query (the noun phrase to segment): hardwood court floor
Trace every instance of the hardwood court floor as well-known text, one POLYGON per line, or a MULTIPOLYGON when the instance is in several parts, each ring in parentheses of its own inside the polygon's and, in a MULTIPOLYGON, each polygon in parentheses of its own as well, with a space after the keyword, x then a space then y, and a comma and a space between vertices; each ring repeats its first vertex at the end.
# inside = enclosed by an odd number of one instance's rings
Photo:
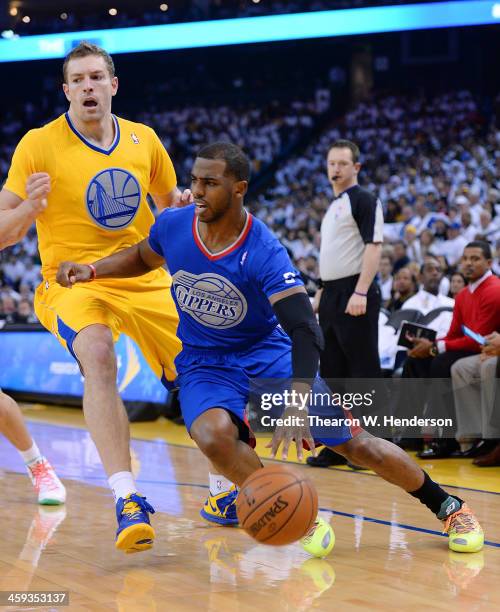
POLYGON ((450 485, 461 485, 467 488, 449 488, 473 506, 485 529, 488 544, 481 553, 467 555, 449 552, 438 521, 417 501, 373 475, 341 469, 318 470, 296 466, 313 479, 318 490, 322 516, 331 522, 338 540, 327 560, 312 559, 297 545, 279 548, 256 545, 242 530, 213 526, 199 518, 199 510, 207 492, 205 460, 180 428, 164 421, 134 425, 133 466, 140 488, 158 511, 151 519, 158 535, 153 550, 128 556, 114 550, 114 508, 96 452, 78 410, 31 407, 25 411, 33 434, 69 488, 66 508, 38 508, 19 456, 0 438, 0 485, 5 506, 0 555, 0 590, 69 590, 71 610, 117 610, 125 612, 183 611, 324 610, 492 610, 500 607, 500 469, 471 468, 467 463, 443 462, 430 467, 434 478, 450 485))

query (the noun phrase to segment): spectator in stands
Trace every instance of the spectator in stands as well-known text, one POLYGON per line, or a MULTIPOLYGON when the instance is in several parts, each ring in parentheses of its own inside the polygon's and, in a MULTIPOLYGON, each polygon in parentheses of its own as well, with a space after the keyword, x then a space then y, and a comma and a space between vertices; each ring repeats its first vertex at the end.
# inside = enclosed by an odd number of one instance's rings
POLYGON ((447 233, 447 239, 440 244, 435 251, 436 255, 444 255, 450 267, 456 266, 462 257, 463 251, 468 241, 467 241, 465 237, 461 235, 461 224, 458 222, 453 222, 448 226, 447 233))
POLYGON ((462 225, 461 234, 467 242, 473 241, 478 233, 478 229, 472 222, 472 216, 468 208, 463 210, 460 217, 461 225, 462 225))
POLYGON ((450 289, 448 293, 448 297, 454 300, 459 292, 465 287, 467 283, 464 275, 460 272, 456 272, 452 274, 450 281, 450 289))
POLYGON ((452 318, 452 311, 454 304, 454 300, 439 293, 439 287, 443 274, 442 269, 436 258, 429 257, 422 266, 419 275, 421 285, 419 291, 403 303, 402 310, 409 309, 418 310, 425 316, 432 312, 442 308, 448 308, 440 312, 434 312, 435 316, 432 320, 427 322, 426 325, 437 332, 437 337, 444 337, 448 332, 452 318))
POLYGON ((433 251, 434 239, 434 233, 429 229, 424 229, 421 233, 419 237, 420 249, 420 259, 418 263, 422 263, 426 256, 437 254, 433 251))
POLYGON ((417 237, 417 229, 414 225, 410 224, 405 227, 404 234, 404 240, 406 244, 406 253, 411 262, 412 261, 419 263, 421 258, 421 254, 420 243, 417 237))
POLYGON ((315 259, 312 257, 307 257, 296 260, 296 265, 301 274, 301 278, 303 282, 307 292, 310 297, 314 297, 318 288, 317 284, 316 263, 315 259))
POLYGON ((447 237, 447 230, 449 223, 448 219, 445 217, 439 217, 435 222, 433 227, 434 231, 434 237, 433 254, 442 254, 438 251, 442 246, 442 244, 446 241, 447 237))
POLYGON ((36 323, 37 319, 32 309, 31 303, 29 300, 23 299, 18 303, 17 311, 13 314, 11 318, 11 322, 17 324, 27 324, 36 323))
POLYGON ((393 281, 392 270, 392 260, 390 256, 386 254, 381 256, 377 280, 380 288, 382 304, 385 306, 390 301, 393 281))
POLYGON ((460 455, 465 458, 473 458, 473 463, 479 467, 500 466, 500 404, 497 394, 498 382, 497 374, 500 351, 500 334, 494 333, 486 336, 486 343, 482 348, 481 354, 458 360, 451 368, 451 372, 457 420, 457 438, 462 449, 460 455))
POLYGON ((21 282, 29 286, 33 291, 41 281, 41 276, 40 272, 41 266, 35 265, 32 259, 28 259, 26 262, 24 271, 21 278, 21 282))
MULTIPOLYGON (((467 289, 458 294, 456 299, 451 326, 445 338, 434 343, 425 338, 414 339, 414 347, 409 352, 403 371, 403 376, 409 378, 447 379, 451 377, 451 366, 459 359, 479 353, 479 345, 463 333, 463 324, 482 335, 488 335, 500 328, 500 280, 491 274, 491 250, 488 243, 474 240, 465 247, 462 262, 462 270, 468 282, 467 289)), ((458 447, 455 438, 434 439, 430 447, 418 454, 423 458, 441 458, 450 456, 458 447)), ((428 408, 429 415, 453 417, 455 413, 448 400, 448 395, 443 395, 438 402, 435 396, 431 395, 428 408), (440 415, 439 407, 443 409, 440 415)), ((423 397, 414 394, 406 400, 413 403, 415 414, 419 414, 423 397)), ((420 387, 423 392, 425 387, 420 387)))
POLYGON ((391 312, 399 310, 406 301, 416 294, 417 290, 417 278, 411 271, 409 268, 405 267, 400 269, 394 276, 393 289, 393 293, 391 298, 386 307, 391 312))
POLYGON ((431 311, 441 307, 454 307, 454 300, 439 293, 439 288, 443 274, 443 270, 437 258, 428 257, 422 265, 420 271, 420 289, 416 294, 405 301, 402 306, 403 309, 412 309, 419 310, 423 315, 427 315, 431 311))
POLYGON ((480 224, 479 222, 478 232, 476 236, 477 237, 482 240, 489 240, 491 234, 495 234, 497 229, 494 223, 492 223, 492 217, 491 213, 487 210, 481 210, 479 217, 480 224))
POLYGON ((23 276, 25 270, 25 266, 21 260, 12 254, 9 258, 7 262, 3 265, 4 278, 7 284, 14 288, 16 287, 23 276))
POLYGON ((17 308, 16 302, 12 296, 6 293, 2 294, 2 314, 0 315, 0 319, 2 319, 7 323, 13 322, 13 319, 16 312, 17 308))
POLYGON ((432 225, 435 217, 435 213, 430 212, 429 207, 425 200, 425 196, 419 195, 416 201, 414 206, 415 216, 411 219, 410 224, 415 228, 415 232, 419 234, 425 229, 429 229, 432 225))
POLYGON ((440 264, 441 268, 443 272, 443 276, 440 283, 439 292, 443 295, 447 295, 449 291, 450 285, 449 275, 451 271, 450 270, 446 257, 443 255, 436 255, 435 257, 440 264))
POLYGON ((397 201, 392 199, 387 202, 387 207, 386 212, 384 218, 385 223, 389 223, 391 224, 400 221, 401 209, 397 201))
POLYGON ((400 269, 408 265, 410 259, 407 254, 406 245, 403 240, 399 240, 393 243, 394 252, 393 250, 394 258, 393 269, 393 273, 397 273, 400 269))

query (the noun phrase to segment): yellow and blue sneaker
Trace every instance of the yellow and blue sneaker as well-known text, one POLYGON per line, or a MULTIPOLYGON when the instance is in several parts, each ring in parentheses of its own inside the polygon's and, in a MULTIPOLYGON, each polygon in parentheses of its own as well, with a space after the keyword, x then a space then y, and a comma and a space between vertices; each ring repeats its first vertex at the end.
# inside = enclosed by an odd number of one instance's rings
POLYGON ((231 526, 238 525, 238 520, 236 512, 236 500, 238 493, 237 487, 233 485, 230 490, 213 496, 210 492, 204 505, 200 512, 201 516, 208 521, 222 525, 231 526))
POLYGON ((133 553, 151 549, 155 535, 154 530, 150 524, 149 513, 154 515, 155 511, 145 498, 137 493, 133 493, 124 498, 118 498, 116 505, 116 513, 118 524, 115 543, 116 548, 122 550, 127 553, 133 553))
POLYGON ((483 548, 484 540, 484 533, 477 519, 472 511, 465 503, 461 503, 454 498, 449 498, 443 504, 443 510, 447 514, 441 517, 442 511, 438 515, 444 522, 443 532, 448 534, 449 538, 449 547, 452 551, 459 552, 474 553, 479 551, 483 548), (456 501, 456 508, 452 503, 456 501), (449 500, 454 500, 450 504, 449 500))

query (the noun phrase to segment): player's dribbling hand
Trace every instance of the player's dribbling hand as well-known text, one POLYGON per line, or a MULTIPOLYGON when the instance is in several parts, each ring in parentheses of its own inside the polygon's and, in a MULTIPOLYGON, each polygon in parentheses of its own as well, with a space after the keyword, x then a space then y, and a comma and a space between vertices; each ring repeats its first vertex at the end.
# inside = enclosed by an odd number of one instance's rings
POLYGON ((314 457, 316 454, 315 443, 309 427, 308 416, 308 411, 296 407, 290 407, 286 409, 281 418, 283 420, 291 417, 292 424, 286 425, 277 425, 272 439, 266 446, 266 448, 271 448, 271 457, 275 458, 283 442, 282 455, 282 459, 287 460, 289 448, 292 442, 295 442, 298 458, 300 462, 303 458, 303 446, 302 442, 305 441, 309 447, 314 457))
POLYGON ((41 213, 47 206, 47 197, 50 192, 51 186, 51 180, 49 174, 42 172, 38 173, 35 173, 29 176, 26 183, 26 187, 27 199, 36 213, 41 213))
POLYGON ((70 288, 76 283, 81 282, 89 282, 92 278, 93 274, 90 266, 83 264, 79 264, 72 262, 62 262, 59 266, 56 277, 56 282, 63 286, 63 287, 70 288))

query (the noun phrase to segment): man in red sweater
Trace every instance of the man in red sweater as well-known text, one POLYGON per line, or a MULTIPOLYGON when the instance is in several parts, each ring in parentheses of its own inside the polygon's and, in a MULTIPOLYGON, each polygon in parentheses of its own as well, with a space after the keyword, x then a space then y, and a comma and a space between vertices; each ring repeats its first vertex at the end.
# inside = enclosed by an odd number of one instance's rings
MULTIPOLYGON (((464 334, 463 329, 464 325, 484 336, 500 329, 500 279, 493 275, 491 271, 492 258, 490 245, 482 241, 473 241, 466 245, 461 262, 461 269, 468 282, 468 286, 463 289, 456 297, 451 326, 445 338, 439 339, 434 343, 424 338, 415 339, 403 371, 403 378, 426 378, 447 379, 451 378, 451 367, 458 359, 479 353, 481 348, 479 344, 464 334)), ((456 421, 452 396, 451 393, 431 394, 427 411, 429 417, 447 416, 456 421)), ((429 448, 417 455, 422 458, 443 458, 449 456, 458 449, 457 441, 451 437, 443 437, 432 442, 429 448)), ((422 399, 422 392, 414 397, 420 402, 420 414, 423 410, 422 399)), ((415 406, 417 416, 419 407, 415 406)))

